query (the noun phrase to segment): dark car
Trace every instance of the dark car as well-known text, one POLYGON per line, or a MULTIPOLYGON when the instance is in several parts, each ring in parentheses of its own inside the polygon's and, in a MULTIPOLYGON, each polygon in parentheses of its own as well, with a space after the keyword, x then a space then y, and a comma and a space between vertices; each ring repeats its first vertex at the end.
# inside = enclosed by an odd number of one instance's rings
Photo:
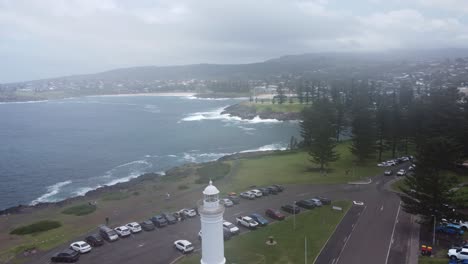
POLYGON ((319 200, 320 200, 323 205, 330 205, 331 203, 331 199, 321 196, 316 196, 318 197, 314 197, 319 200))
POLYGON ((239 204, 240 202, 240 197, 235 194, 229 194, 227 198, 231 200, 234 204, 239 204))
POLYGON ((385 176, 391 176, 393 173, 393 171, 391 170, 386 170, 384 173, 385 176))
POLYGON ((270 186, 269 187, 265 187, 269 190, 269 193, 274 195, 278 194, 278 189, 276 187, 270 186))
POLYGON ((161 215, 167 220, 168 224, 174 224, 178 221, 177 220, 172 214, 168 213, 162 213, 161 215))
POLYGON ((102 238, 99 234, 94 234, 87 236, 85 239, 86 242, 93 247, 103 246, 104 242, 102 238))
POLYGON ((249 216, 261 226, 265 226, 268 225, 269 221, 259 214, 258 213, 254 213, 249 216))
POLYGON ((269 217, 273 219, 279 220, 283 220, 285 219, 285 215, 278 210, 274 209, 267 209, 265 212, 265 214, 269 217))
POLYGON ((300 213, 300 208, 297 206, 292 205, 288 204, 287 205, 283 205, 281 208, 282 210, 291 214, 296 214, 300 213))
POLYGON ((269 189, 265 187, 258 188, 258 190, 263 193, 261 194, 264 196, 268 196, 270 193, 269 189))
POLYGON ((297 206, 308 209, 312 209, 316 207, 315 203, 311 202, 313 201, 307 200, 299 200, 301 201, 297 201, 296 204, 297 206))
POLYGON ((275 184, 273 185, 272 186, 277 188, 279 192, 285 191, 284 190, 285 188, 284 187, 280 185, 275 184))
POLYGON ((154 216, 150 219, 156 227, 162 227, 167 226, 168 222, 167 222, 166 218, 165 218, 161 215, 157 215, 155 216, 154 216))
POLYGON ((71 249, 67 249, 63 251, 55 254, 51 257, 51 261, 54 262, 74 262, 78 261, 79 257, 80 257, 79 252, 71 249))
POLYGON ((151 231, 155 229, 155 227, 152 221, 151 220, 147 220, 142 222, 141 221, 140 226, 141 226, 143 230, 147 231, 151 231))

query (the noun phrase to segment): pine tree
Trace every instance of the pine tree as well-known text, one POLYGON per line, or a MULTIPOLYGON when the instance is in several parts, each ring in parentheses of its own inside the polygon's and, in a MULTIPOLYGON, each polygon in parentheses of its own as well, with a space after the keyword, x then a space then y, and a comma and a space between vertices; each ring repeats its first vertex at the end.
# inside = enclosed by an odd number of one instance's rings
POLYGON ((335 118, 336 113, 333 104, 327 99, 320 99, 309 108, 308 108, 303 111, 303 120, 301 123, 301 134, 304 138, 304 142, 307 147, 311 162, 319 165, 322 170, 331 162, 336 161, 339 157, 335 150, 336 144, 335 136, 336 130, 335 118))

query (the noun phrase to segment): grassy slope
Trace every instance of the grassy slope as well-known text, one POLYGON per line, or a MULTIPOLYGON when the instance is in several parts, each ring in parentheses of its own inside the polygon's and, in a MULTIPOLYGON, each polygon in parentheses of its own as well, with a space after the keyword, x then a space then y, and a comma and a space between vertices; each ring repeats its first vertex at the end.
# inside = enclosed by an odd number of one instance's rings
POLYGON ((255 106, 257 112, 299 112, 307 106, 306 104, 302 104, 296 103, 291 104, 288 102, 286 102, 282 104, 272 104, 270 100, 269 102, 260 103, 260 102, 256 103, 244 102, 243 104, 247 105, 248 106, 255 106))
MULTIPOLYGON (((307 242, 308 262, 311 264, 327 240, 332 234, 336 226, 351 206, 351 202, 338 201, 333 204, 344 208, 342 212, 333 210, 328 206, 298 214, 296 218, 296 230, 293 229, 293 218, 291 217, 282 222, 277 222, 268 226, 247 234, 235 237, 225 243, 225 255, 228 263, 241 263, 245 264, 254 263, 266 263, 270 264, 279 263, 304 263, 304 237, 308 238, 307 242), (269 246, 265 244, 269 236, 273 236, 278 243, 276 246, 269 246)), ((200 254, 195 254, 183 259, 179 263, 188 264, 200 263, 200 254)))
POLYGON ((419 257, 419 259, 418 263, 421 264, 447 264, 448 262, 448 258, 437 258, 423 257, 419 257))
POLYGON ((376 166, 374 160, 363 166, 355 166, 353 162, 353 158, 349 151, 349 141, 338 145, 337 150, 340 154, 341 158, 329 166, 332 168, 325 176, 316 170, 313 170, 313 165, 309 160, 309 155, 305 152, 295 152, 275 154, 259 158, 241 160, 237 174, 225 186, 221 186, 222 190, 230 190, 239 191, 251 185, 263 185, 275 183, 284 184, 288 184, 321 183, 325 184, 342 183, 352 181, 382 173, 383 169, 376 166), (348 175, 345 174, 348 169, 350 170, 348 175))

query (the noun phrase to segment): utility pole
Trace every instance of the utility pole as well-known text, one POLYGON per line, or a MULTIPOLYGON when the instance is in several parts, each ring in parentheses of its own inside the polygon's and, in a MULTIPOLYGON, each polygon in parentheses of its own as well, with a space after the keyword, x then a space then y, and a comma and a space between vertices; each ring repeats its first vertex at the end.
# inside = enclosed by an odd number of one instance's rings
POLYGON ((432 245, 434 248, 435 244, 435 235, 436 221, 436 215, 432 215, 434 216, 433 232, 433 238, 432 245))
POLYGON ((304 246, 304 254, 305 264, 307 264, 307 237, 305 237, 304 246))
POLYGON ((293 230, 295 230, 296 222, 296 211, 295 213, 296 206, 295 208, 296 204, 296 201, 294 201, 293 206, 293 230))

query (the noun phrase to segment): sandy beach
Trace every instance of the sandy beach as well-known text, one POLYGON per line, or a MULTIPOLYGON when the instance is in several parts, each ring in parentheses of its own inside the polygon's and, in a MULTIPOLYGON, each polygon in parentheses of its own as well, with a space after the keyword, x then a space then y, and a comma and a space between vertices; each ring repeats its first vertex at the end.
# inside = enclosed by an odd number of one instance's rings
POLYGON ((98 95, 86 96, 89 97, 120 97, 139 96, 161 96, 161 97, 165 96, 170 97, 168 96, 179 97, 192 96, 196 95, 196 93, 190 92, 169 92, 165 93, 144 93, 126 94, 122 94, 102 95, 98 95))

